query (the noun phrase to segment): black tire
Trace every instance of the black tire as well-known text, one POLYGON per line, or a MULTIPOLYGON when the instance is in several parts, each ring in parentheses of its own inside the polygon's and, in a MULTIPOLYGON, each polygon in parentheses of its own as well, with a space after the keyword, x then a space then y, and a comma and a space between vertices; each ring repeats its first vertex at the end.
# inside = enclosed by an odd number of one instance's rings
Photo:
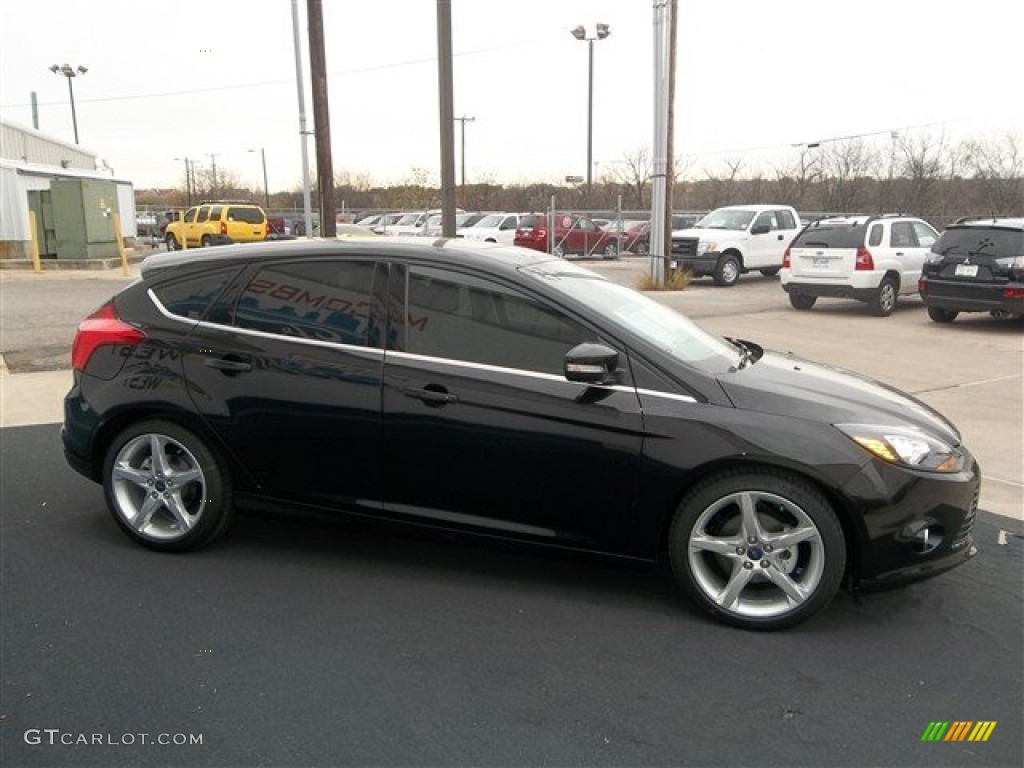
POLYGON ((151 549, 168 552, 186 551, 209 543, 226 529, 232 516, 232 482, 224 463, 206 443, 190 431, 172 422, 156 419, 138 423, 122 431, 109 445, 103 467, 103 484, 108 507, 119 527, 136 542, 151 549), (163 459, 153 460, 158 453, 163 459))
POLYGON ((180 250, 181 247, 173 233, 169 233, 165 235, 165 240, 166 246, 168 251, 173 251, 180 250))
POLYGON ((949 323, 953 322, 959 313, 957 310, 951 310, 933 306, 928 306, 927 308, 928 314, 931 320, 938 323, 949 323))
POLYGON ((563 243, 557 242, 553 244, 552 251, 552 255, 557 258, 567 258, 568 254, 563 243))
POLYGON ((760 272, 763 276, 771 278, 776 276, 779 274, 781 267, 775 267, 773 268, 761 269, 760 272))
POLYGON ((789 300, 793 308, 799 310, 810 310, 816 303, 817 297, 790 290, 789 295, 789 300))
POLYGON ((800 477, 770 468, 727 471, 702 482, 686 493, 675 514, 669 534, 668 549, 672 572, 680 589, 721 622, 748 629, 773 630, 787 628, 807 619, 824 609, 839 590, 846 566, 845 538, 839 521, 827 498, 814 486, 800 477), (797 539, 784 544, 784 537, 797 539), (745 519, 757 521, 752 527, 745 519))
POLYGON ((895 279, 889 276, 884 276, 875 292, 871 297, 868 303, 873 314, 880 317, 885 317, 891 315, 898 301, 898 285, 895 279))
POLYGON ((608 259, 618 259, 619 253, 618 244, 616 240, 610 240, 605 246, 603 253, 603 258, 608 259))
POLYGON ((734 286, 738 282, 741 272, 741 266, 739 260, 733 255, 726 254, 720 257, 713 274, 713 278, 716 285, 726 287, 734 286))
POLYGON ((640 255, 647 255, 649 251, 649 245, 647 241, 638 241, 633 248, 634 252, 640 255))
POLYGON ((200 242, 202 247, 207 248, 205 247, 210 247, 214 244, 210 235, 203 235, 200 242))

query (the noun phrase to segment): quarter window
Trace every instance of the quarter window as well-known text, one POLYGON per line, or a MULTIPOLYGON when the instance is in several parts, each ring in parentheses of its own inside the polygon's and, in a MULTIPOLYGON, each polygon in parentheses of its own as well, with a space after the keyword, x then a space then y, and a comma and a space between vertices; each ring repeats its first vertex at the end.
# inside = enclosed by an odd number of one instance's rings
POLYGON ((373 262, 354 262, 341 260, 276 264, 260 270, 245 288, 239 299, 235 315, 235 326, 279 335, 360 346, 378 345, 377 322, 371 320, 371 295, 375 271, 373 262))
POLYGON ((171 313, 177 316, 197 320, 201 320, 209 307, 220 294, 231 277, 239 271, 235 268, 215 271, 191 278, 172 282, 155 288, 154 292, 162 305, 171 313))
POLYGON ((410 353, 532 371, 560 374, 564 371, 564 356, 573 346, 595 337, 580 324, 532 298, 499 284, 468 275, 422 267, 412 267, 409 272, 404 347, 410 353))
POLYGON ((874 224, 870 229, 868 243, 869 246, 878 246, 882 243, 883 235, 883 224, 874 224))

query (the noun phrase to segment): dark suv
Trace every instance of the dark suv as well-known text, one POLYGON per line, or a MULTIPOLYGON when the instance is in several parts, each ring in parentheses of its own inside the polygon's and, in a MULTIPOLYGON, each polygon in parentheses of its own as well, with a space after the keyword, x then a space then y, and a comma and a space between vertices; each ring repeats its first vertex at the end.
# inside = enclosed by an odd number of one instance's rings
POLYGON ((962 221, 947 228, 933 246, 924 263, 918 289, 932 320, 943 323, 952 322, 960 312, 988 312, 997 317, 1024 317, 1024 218, 993 218, 989 219, 962 221))

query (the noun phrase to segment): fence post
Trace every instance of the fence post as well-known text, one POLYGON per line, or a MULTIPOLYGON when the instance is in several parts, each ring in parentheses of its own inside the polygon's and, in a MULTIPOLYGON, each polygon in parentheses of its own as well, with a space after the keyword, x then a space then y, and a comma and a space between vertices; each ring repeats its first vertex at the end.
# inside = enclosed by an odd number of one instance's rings
POLYGON ((30 209, 29 213, 30 235, 30 247, 33 264, 33 271, 37 273, 42 272, 40 257, 40 251, 38 239, 36 211, 30 209))

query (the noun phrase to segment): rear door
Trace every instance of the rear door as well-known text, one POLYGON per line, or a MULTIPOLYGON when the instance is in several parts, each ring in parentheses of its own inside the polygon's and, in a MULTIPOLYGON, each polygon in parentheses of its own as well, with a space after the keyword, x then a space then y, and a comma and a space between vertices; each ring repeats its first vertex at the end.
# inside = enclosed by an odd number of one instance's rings
POLYGON ((225 226, 227 236, 237 242, 248 242, 264 240, 266 236, 266 218, 264 213, 260 208, 252 206, 228 206, 222 220, 225 226))
POLYGON ((615 388, 591 388, 567 381, 563 376, 564 354, 579 342, 600 340, 599 334, 555 308, 500 281, 451 268, 411 265, 406 275, 393 270, 388 316, 391 322, 383 381, 384 507, 391 515, 485 533, 497 533, 600 550, 615 550, 631 516, 636 471, 642 445, 642 416, 624 352, 620 355, 621 381, 615 388))
POLYGON ((247 269, 225 292, 194 331, 192 347, 184 354, 184 372, 195 407, 268 496, 324 506, 365 506, 379 494, 380 430, 380 387, 383 353, 381 338, 386 267, 368 258, 322 258, 271 262, 247 269))

